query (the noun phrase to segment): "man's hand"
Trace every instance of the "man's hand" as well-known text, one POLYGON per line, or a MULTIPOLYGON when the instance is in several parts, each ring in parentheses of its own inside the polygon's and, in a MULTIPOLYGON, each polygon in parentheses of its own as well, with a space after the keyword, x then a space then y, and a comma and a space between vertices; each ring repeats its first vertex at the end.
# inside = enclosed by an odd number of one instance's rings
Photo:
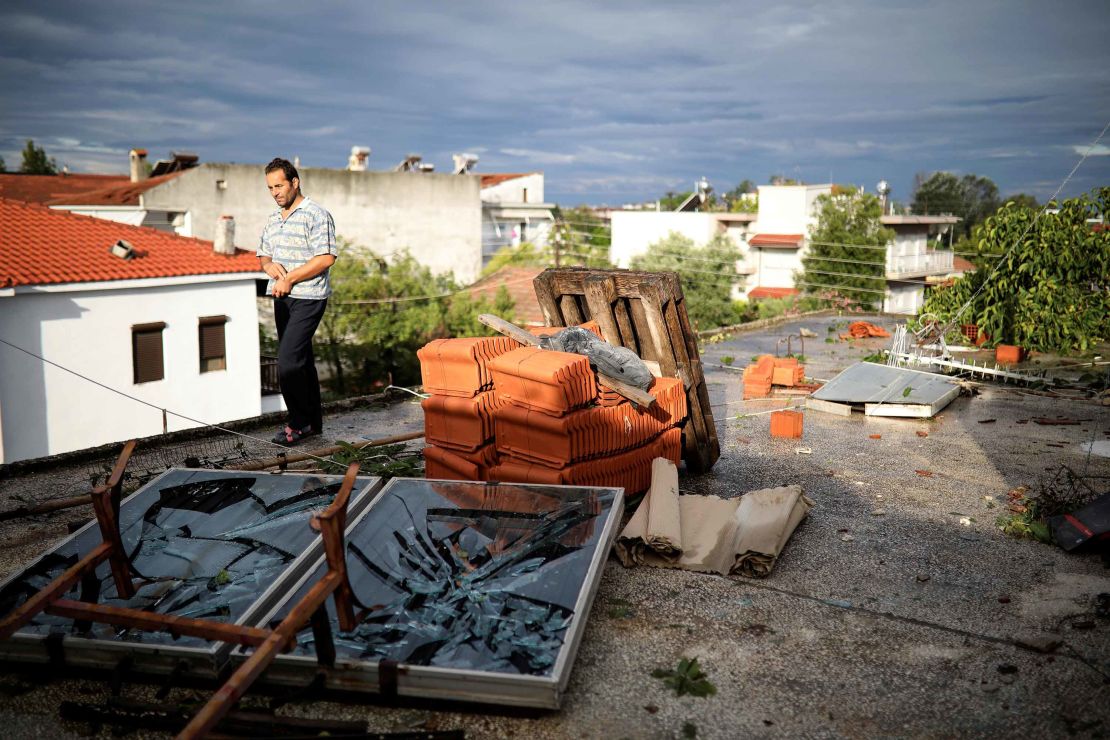
POLYGON ((284 269, 282 269, 282 277, 279 278, 275 277, 275 281, 272 290, 272 295, 276 298, 284 297, 289 295, 294 284, 284 276, 284 269))
POLYGON ((282 280, 286 277, 287 272, 283 266, 275 262, 269 262, 263 266, 264 272, 271 278, 275 280, 282 280))

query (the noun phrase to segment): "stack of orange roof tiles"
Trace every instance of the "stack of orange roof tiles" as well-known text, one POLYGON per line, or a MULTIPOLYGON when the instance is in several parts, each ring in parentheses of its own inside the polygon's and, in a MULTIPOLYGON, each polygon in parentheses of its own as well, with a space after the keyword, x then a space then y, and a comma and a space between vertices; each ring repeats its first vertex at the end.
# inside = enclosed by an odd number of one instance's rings
POLYGON ((772 385, 787 386, 795 386, 804 383, 804 367, 799 364, 797 358, 791 357, 779 358, 768 355, 761 355, 743 371, 744 396, 744 400, 766 397, 770 395, 772 385))
MULTIPOLYGON (((434 394, 423 402, 428 445, 425 449, 427 478, 433 478, 624 487, 629 494, 649 488, 652 459, 661 456, 678 463, 681 455, 681 426, 687 413, 685 388, 677 378, 657 378, 649 392, 657 401, 648 409, 638 408, 610 390, 598 385, 596 375, 585 356, 522 346, 512 340, 459 339, 435 341, 419 351, 425 390, 434 394), (458 357, 468 369, 446 367, 458 357), (482 342, 500 342, 494 347, 482 342)), ((549 328, 533 333, 551 333, 558 330, 549 328)), ((596 332, 596 326, 584 325, 596 332)))

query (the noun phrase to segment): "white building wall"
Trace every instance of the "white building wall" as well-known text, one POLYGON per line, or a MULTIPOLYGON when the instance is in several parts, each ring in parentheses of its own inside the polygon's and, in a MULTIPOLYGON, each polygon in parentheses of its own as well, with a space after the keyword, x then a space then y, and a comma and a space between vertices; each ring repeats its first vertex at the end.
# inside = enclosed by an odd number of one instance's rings
POLYGON ((748 262, 754 266, 755 272, 746 285, 748 291, 756 287, 793 288, 795 284, 794 276, 802 267, 799 250, 754 248, 751 252, 748 262))
POLYGON ((758 217, 752 228, 752 233, 793 234, 808 235, 809 229, 817 221, 815 206, 818 196, 832 193, 832 184, 820 185, 775 186, 769 185, 759 187, 759 204, 758 217))
POLYGON ((712 213, 688 212, 614 211, 611 216, 612 232, 610 258, 618 267, 627 268, 632 257, 646 253, 650 245, 665 238, 672 232, 688 237, 699 247, 714 239, 718 232, 718 221, 712 213))
MULTIPOLYGON (((337 235, 383 256, 407 249, 418 262, 437 273, 452 272, 457 280, 467 283, 477 279, 482 267, 480 176, 427 173, 360 172, 301 167, 302 191, 333 214, 337 235)), ((212 241, 218 217, 231 214, 236 220, 235 244, 242 249, 256 251, 264 224, 277 207, 267 192, 262 165, 204 164, 144 192, 141 205, 149 209, 190 213, 192 236, 212 241)))
POLYGON ((192 236, 190 214, 146 209, 140 206, 100 206, 63 205, 50 207, 56 210, 62 210, 79 215, 84 215, 136 226, 146 226, 166 232, 188 237, 192 236))
POLYGON ((899 314, 917 314, 924 304, 924 289, 922 285, 893 282, 888 282, 886 294, 884 298, 884 305, 883 310, 888 313, 899 314))
POLYGON ((505 203, 509 204, 522 203, 544 203, 544 174, 540 173, 533 173, 501 182, 481 189, 481 200, 485 203, 505 203))
MULTIPOLYGON (((0 299, 0 337, 104 384, 154 404, 212 424, 259 415, 261 409, 258 326, 253 275, 247 279, 215 283, 68 292, 22 292, 0 299), (133 381, 131 325, 165 321, 163 336, 164 380, 135 385, 133 381), (198 318, 215 315, 228 315, 225 331, 227 370, 199 373, 198 318)), ((118 395, 12 349, 0 345, 0 413, 5 431, 0 463, 55 454, 162 432, 162 412, 118 395)), ((169 415, 168 427, 170 431, 194 427, 198 424, 169 415)))

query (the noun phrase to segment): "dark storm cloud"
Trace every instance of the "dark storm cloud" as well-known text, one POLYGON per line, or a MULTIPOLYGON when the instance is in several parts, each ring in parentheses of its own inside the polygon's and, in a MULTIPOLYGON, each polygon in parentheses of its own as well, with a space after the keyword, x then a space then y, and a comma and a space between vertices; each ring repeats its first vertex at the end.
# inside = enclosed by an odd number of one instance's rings
MULTIPOLYGON (((1044 4, 993 2, 716 3, 705 0, 696 4, 611 3, 181 3, 159 7, 145 2, 7 3, 0 12, 0 152, 12 167, 25 138, 32 137, 71 169, 121 171, 130 146, 146 146, 156 157, 171 149, 194 149, 207 161, 264 162, 278 152, 317 166, 342 166, 353 143, 373 146, 372 164, 385 169, 412 151, 446 169, 453 151, 479 152, 479 171, 545 170, 548 198, 563 202, 619 202, 652 198, 669 189, 684 189, 704 174, 722 191, 744 178, 764 183, 771 174, 868 185, 886 177, 906 200, 915 172, 942 169, 990 175, 1006 193, 1023 190, 1049 196, 1110 117, 1110 14, 1104 2, 1044 4)), ((1110 182, 1110 151, 1105 140, 1079 170, 1066 195, 1110 182)))

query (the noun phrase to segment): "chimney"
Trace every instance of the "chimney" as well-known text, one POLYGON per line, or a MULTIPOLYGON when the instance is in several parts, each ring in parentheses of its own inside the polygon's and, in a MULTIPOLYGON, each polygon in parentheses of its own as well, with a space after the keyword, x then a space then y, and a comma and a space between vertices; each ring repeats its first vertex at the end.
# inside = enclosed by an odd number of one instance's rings
POLYGON ((214 242, 214 254, 233 255, 237 252, 234 239, 235 235, 235 224, 234 217, 230 215, 221 215, 217 221, 214 242))
POLYGON ((129 151, 130 171, 130 182, 139 182, 147 179, 148 175, 146 164, 147 150, 136 148, 129 151))
POLYGON ((370 147, 360 146, 352 146, 347 169, 350 171, 366 171, 367 167, 367 162, 371 152, 370 147))

